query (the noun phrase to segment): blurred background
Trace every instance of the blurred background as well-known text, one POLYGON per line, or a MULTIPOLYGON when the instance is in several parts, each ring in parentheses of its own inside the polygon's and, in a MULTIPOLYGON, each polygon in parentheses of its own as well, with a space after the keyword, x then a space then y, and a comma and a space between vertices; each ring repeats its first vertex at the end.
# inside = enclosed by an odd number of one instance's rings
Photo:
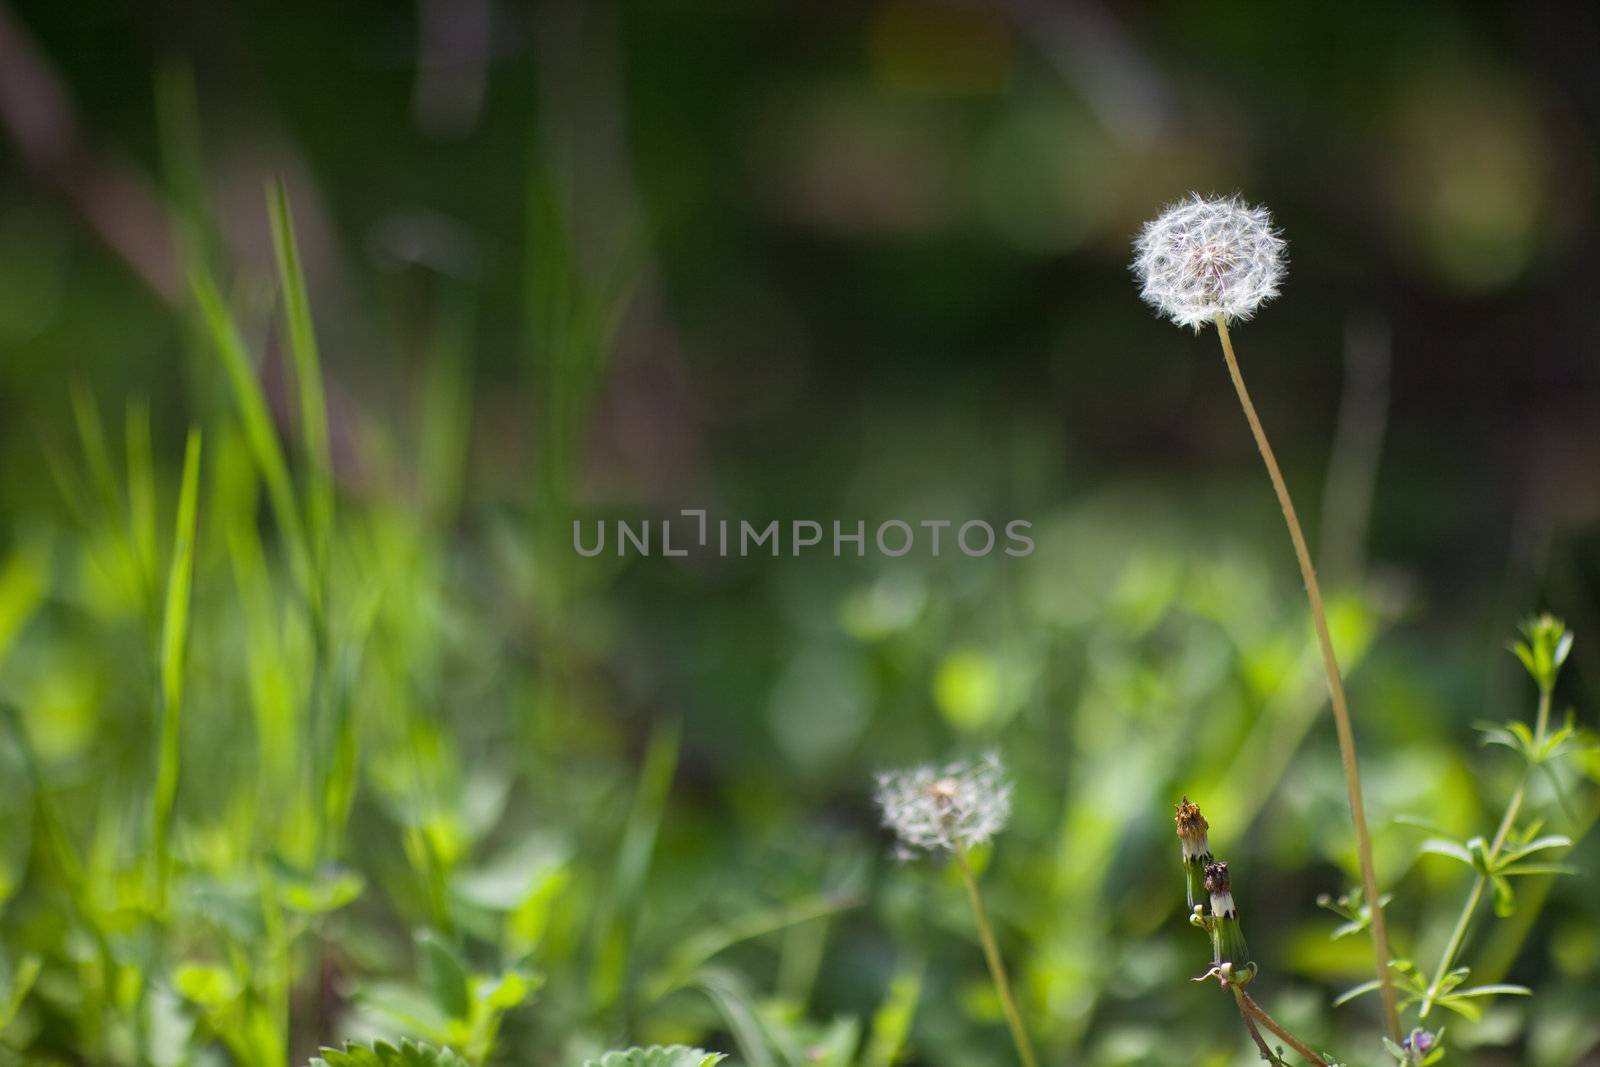
MULTIPOLYGON (((566 1064, 620 1042, 682 1040, 732 1052, 742 1066, 1014 1063, 958 884, 939 864, 896 865, 870 800, 874 770, 998 749, 1018 783, 1014 821, 987 858, 984 885, 1047 1063, 1246 1064, 1255 1057, 1225 996, 1187 981, 1210 962, 1203 936, 1187 925, 1171 807, 1186 792, 1211 817, 1274 1014, 1353 1063, 1380 1063, 1376 1002, 1330 1003, 1370 974, 1370 945, 1314 901, 1355 885, 1355 857, 1324 688, 1282 522, 1215 348, 1141 305, 1126 265, 1139 224, 1192 189, 1270 205, 1291 249, 1284 295, 1233 336, 1323 570, 1350 691, 1396 952, 1432 969, 1472 873, 1418 847, 1430 833, 1490 834, 1519 775, 1513 754, 1480 744, 1475 722, 1531 717, 1536 692, 1506 646, 1527 615, 1551 610, 1578 633, 1555 703, 1592 727, 1600 693, 1600 261, 1595 247, 1600 15, 1591 5, 947 2, 519 4, 423 0, 413 5, 4 3, 0 16, 0 697, 15 713, 0 756, 0 1054, 27 1063, 282 1063, 336 1039, 385 1032, 471 1045, 475 1062, 566 1064), (686 507, 737 520, 1029 519, 1032 556, 577 557, 571 521, 667 519, 686 507), (181 725, 161 666, 186 431, 204 432, 181 725), (326 450, 291 336, 265 189, 280 177, 291 204, 325 385, 326 450), (263 440, 281 441, 312 549, 298 554, 263 440), (232 329, 256 374, 264 422, 220 354, 232 329), (214 283, 226 329, 194 293, 214 283)), ((1481 909, 1463 957, 1474 977, 1534 989, 1448 1021, 1452 1063, 1600 1063, 1595 759, 1585 755, 1530 791, 1529 815, 1574 838, 1572 877, 1527 879, 1510 918, 1481 909)))

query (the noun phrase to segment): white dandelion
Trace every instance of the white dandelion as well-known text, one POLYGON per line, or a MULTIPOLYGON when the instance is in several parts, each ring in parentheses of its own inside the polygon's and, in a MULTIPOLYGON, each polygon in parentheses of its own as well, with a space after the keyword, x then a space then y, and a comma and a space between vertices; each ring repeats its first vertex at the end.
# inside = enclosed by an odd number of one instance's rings
MULTIPOLYGON (((1252 402, 1231 340, 1229 323, 1250 318, 1263 302, 1277 296, 1286 272, 1286 245, 1265 208, 1244 203, 1239 197, 1207 198, 1194 193, 1147 223, 1134 243, 1133 270, 1141 284, 1141 297, 1174 323, 1196 329, 1214 323, 1228 373, 1265 466, 1288 530, 1311 612, 1336 724, 1365 898, 1371 902, 1370 936, 1387 1029, 1395 1043, 1400 1039, 1397 1004, 1381 898, 1366 819, 1349 708, 1316 574, 1296 511, 1262 421, 1252 402)), ((1200 838, 1184 839, 1192 899, 1200 899, 1194 876, 1200 838)), ((1213 912, 1219 901, 1210 893, 1213 912)))
POLYGON ((1012 789, 997 754, 992 753, 973 763, 957 762, 941 767, 929 765, 877 775, 876 799, 882 811, 883 825, 893 830, 902 845, 910 849, 955 851, 967 850, 986 843, 1002 829, 1010 816, 1012 789))
POLYGON ((1286 243, 1274 228, 1270 212, 1264 207, 1246 205, 1238 196, 1209 199, 1193 193, 1145 224, 1134 244, 1135 256, 1131 267, 1141 283, 1141 297, 1177 325, 1199 329, 1221 316, 1227 322, 1249 320, 1260 305, 1278 295, 1287 268, 1286 243))

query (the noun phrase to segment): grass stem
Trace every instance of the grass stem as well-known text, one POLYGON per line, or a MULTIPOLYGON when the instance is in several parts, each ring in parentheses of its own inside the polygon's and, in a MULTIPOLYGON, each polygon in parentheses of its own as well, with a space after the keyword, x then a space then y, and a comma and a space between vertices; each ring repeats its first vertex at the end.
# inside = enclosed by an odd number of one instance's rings
POLYGON ((1219 314, 1214 320, 1231 379, 1280 504, 1304 582, 1327 679, 1358 852, 1364 896, 1370 907, 1371 921, 1369 929, 1374 946, 1376 967, 1386 1026, 1392 1040, 1399 1041, 1400 1035, 1396 998, 1389 969, 1390 956, 1386 928, 1365 813, 1354 738, 1346 697, 1328 626, 1319 583, 1296 511, 1268 438, 1245 385, 1224 318, 1219 314))
POLYGON ((1013 995, 1007 971, 997 945, 989 919, 978 888, 976 877, 964 850, 958 847, 954 851, 955 861, 964 881, 977 924, 983 951, 1015 1045, 1023 1067, 1039 1067, 1013 995))

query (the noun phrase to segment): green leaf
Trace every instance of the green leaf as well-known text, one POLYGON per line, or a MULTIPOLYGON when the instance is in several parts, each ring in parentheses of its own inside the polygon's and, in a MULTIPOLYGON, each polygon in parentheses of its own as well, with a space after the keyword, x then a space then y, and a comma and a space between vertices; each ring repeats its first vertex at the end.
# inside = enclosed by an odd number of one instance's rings
POLYGON ((311 1060, 308 1067, 469 1067, 467 1061, 447 1048, 439 1048, 402 1039, 396 1046, 382 1041, 371 1044, 347 1045, 341 1050, 326 1048, 320 1050, 320 1056, 311 1060))
POLYGON ((1498 874, 1491 878, 1494 895, 1494 909, 1497 916, 1505 919, 1515 913, 1515 898, 1513 889, 1507 878, 1498 874))
POLYGON ((543 982, 539 976, 530 977, 516 971, 509 971, 499 976, 483 980, 475 988, 475 997, 481 1003, 494 1012, 504 1012, 521 1004, 543 982))
POLYGON ((1492 984, 1455 992, 1439 997, 1437 1003, 1474 1022, 1482 1017, 1483 1009, 1473 1000, 1503 995, 1514 995, 1531 996, 1531 990, 1521 986, 1505 984, 1492 984))
POLYGON ((466 1019, 470 1014, 471 1002, 467 971, 453 948, 434 932, 425 930, 416 934, 423 983, 436 1005, 451 1019, 466 1019))
POLYGON ((237 999, 241 991, 238 981, 230 971, 221 965, 206 963, 186 963, 178 967, 173 975, 173 985, 184 998, 208 1010, 215 1011, 225 1007, 237 999))
POLYGON ((1539 875, 1571 875, 1579 873, 1579 869, 1573 865, 1563 864, 1517 864, 1500 868, 1497 873, 1505 877, 1539 875))
POLYGON ((161 634, 160 671, 162 704, 156 779, 152 808, 153 852, 164 897, 167 874, 167 855, 172 817, 179 782, 184 665, 187 642, 197 520, 197 503, 201 450, 200 430, 192 428, 187 440, 161 634))
MULTIPOLYGON (((8 975, 0 975, 0 1033, 4 1032, 21 1008, 42 969, 43 961, 39 955, 28 954, 19 959, 8 975)), ((4 957, 0 957, 0 965, 5 963, 4 957)))
POLYGON ((1497 858, 1497 866, 1514 862, 1533 853, 1554 848, 1563 848, 1571 846, 1573 840, 1563 835, 1547 835, 1517 846, 1504 849, 1497 858))
POLYGON ((712 1067, 726 1057, 721 1054, 708 1052, 683 1046, 650 1046, 610 1052, 599 1058, 586 1061, 583 1067, 712 1067))
POLYGON ((1339 1007, 1364 995, 1377 990, 1380 983, 1376 980, 1370 980, 1353 987, 1340 994, 1333 1002, 1333 1007, 1339 1007))
POLYGON ((1421 843, 1420 850, 1424 853, 1439 855, 1454 859, 1472 868, 1476 867, 1473 856, 1466 846, 1454 841, 1442 838, 1430 838, 1421 843))
POLYGON ((1532 990, 1527 987, 1514 984, 1496 983, 1474 987, 1451 994, 1452 998, 1479 997, 1506 995, 1532 996, 1532 990))
POLYGON ((332 526, 333 500, 328 424, 323 377, 302 262, 295 235, 292 215, 285 183, 280 178, 271 183, 268 192, 268 208, 288 330, 299 394, 299 419, 309 466, 307 512, 313 551, 319 567, 324 565, 332 526))
POLYGON ((861 1067, 890 1067, 899 1057, 906 1043, 921 995, 923 962, 919 959, 902 967, 891 980, 886 996, 873 1016, 866 1048, 861 1058, 861 1067))
POLYGON ((1534 737, 1532 731, 1522 722, 1518 720, 1507 721, 1507 729, 1515 736, 1524 752, 1531 753, 1534 748, 1534 737))
POLYGON ((358 872, 332 864, 324 864, 312 873, 304 873, 275 858, 272 865, 277 896, 283 906, 297 913, 309 915, 323 914, 339 910, 359 897, 365 887, 365 880, 358 872))

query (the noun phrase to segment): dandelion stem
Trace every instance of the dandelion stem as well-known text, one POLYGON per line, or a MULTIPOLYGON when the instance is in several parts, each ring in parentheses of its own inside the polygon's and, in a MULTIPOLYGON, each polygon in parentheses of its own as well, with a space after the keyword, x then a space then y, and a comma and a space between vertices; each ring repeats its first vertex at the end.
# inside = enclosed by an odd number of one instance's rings
POLYGON ((1242 1019, 1249 1035, 1257 1047, 1264 1061, 1276 1067, 1286 1067, 1283 1060, 1271 1048, 1263 1039, 1252 1015, 1241 999, 1236 988, 1235 993, 1236 1003, 1242 1019))
POLYGON ((1400 1040, 1399 1020, 1389 964, 1390 959, 1385 920, 1373 861, 1356 756, 1355 741, 1344 689, 1325 614, 1320 587, 1293 503, 1271 446, 1243 380, 1224 317, 1219 313, 1214 320, 1232 382, 1282 509, 1304 583, 1326 673, 1359 858, 1364 895, 1370 906, 1370 928, 1387 1031, 1393 1040, 1400 1040))
POLYGON ((1266 1039, 1261 1037, 1261 1030, 1256 1029, 1256 1020, 1250 1013, 1250 1009, 1243 1004, 1238 1006, 1238 1016, 1245 1021, 1245 1029, 1250 1035, 1250 1040, 1254 1042, 1261 1053, 1261 1059, 1277 1067, 1285 1067, 1282 1057, 1272 1051, 1272 1046, 1268 1045, 1266 1039))
MULTIPOLYGON (((1467 931, 1479 905, 1488 882, 1486 875, 1479 874, 1475 878, 1418 1011, 1419 1020, 1426 1018, 1432 1009, 1463 945, 1467 931)), ((1492 867, 1513 828, 1525 796, 1527 781, 1532 772, 1526 769, 1509 802, 1495 834, 1485 853, 1486 864, 1492 867)), ((1550 690, 1541 688, 1533 746, 1537 749, 1542 745, 1547 727, 1551 697, 1550 690)))
POLYGON ((1298 1054, 1315 1067, 1329 1067, 1328 1062, 1269 1015, 1244 989, 1236 985, 1231 987, 1240 1006, 1275 1035, 1286 1043, 1298 1054))
POLYGON ((956 864, 962 876, 976 920, 984 954, 1014 1042, 1023 1067, 1037 1067, 1037 1062, 1013 995, 1007 971, 999 951, 976 880, 964 848, 957 845, 953 852, 956 864))

